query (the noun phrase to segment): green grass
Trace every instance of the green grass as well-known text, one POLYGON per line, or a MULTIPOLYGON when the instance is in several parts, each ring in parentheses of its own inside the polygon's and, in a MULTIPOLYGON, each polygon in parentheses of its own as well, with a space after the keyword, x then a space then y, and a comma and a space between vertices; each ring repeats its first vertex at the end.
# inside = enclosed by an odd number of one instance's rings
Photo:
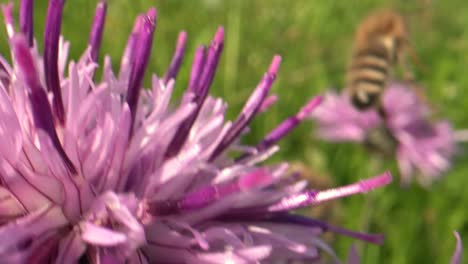
MULTIPOLYGON (((281 70, 273 89, 280 97, 280 101, 267 113, 259 116, 252 124, 252 131, 244 141, 252 143, 256 142, 284 118, 293 113, 309 98, 321 93, 332 87, 338 88, 343 85, 344 69, 349 54, 354 28, 361 18, 375 8, 391 6, 399 9, 408 16, 412 30, 413 43, 426 70, 416 69, 418 78, 427 88, 428 96, 437 109, 437 114, 451 121, 456 128, 462 129, 468 125, 467 98, 468 78, 464 68, 468 65, 468 4, 461 0, 433 1, 428 0, 410 1, 316 1, 256 0, 223 1, 217 0, 183 1, 109 0, 109 12, 102 49, 111 56, 116 67, 136 15, 154 4, 158 9, 158 22, 155 43, 149 69, 163 75, 169 63, 179 30, 187 30, 189 38, 187 58, 178 81, 176 94, 180 95, 185 87, 194 50, 200 44, 208 43, 218 25, 224 25, 227 33, 224 54, 214 82, 212 93, 230 102, 229 119, 234 117, 267 68, 273 55, 280 54, 284 57, 281 70)), ((343 185, 390 169, 394 175, 395 182, 386 188, 361 196, 356 196, 329 203, 306 213, 323 215, 323 208, 332 207, 330 215, 325 216, 332 222, 354 230, 386 233, 386 242, 381 247, 359 243, 364 263, 448 263, 455 241, 451 231, 458 230, 468 242, 468 193, 465 189, 468 185, 468 163, 465 146, 461 145, 454 167, 441 181, 426 190, 415 184, 403 189, 399 185, 398 173, 394 161, 379 162, 359 146, 348 144, 338 145, 319 141, 311 137, 313 125, 306 122, 281 142, 281 150, 272 160, 302 161, 318 174, 329 177, 329 186, 343 185)), ((77 58, 85 47, 96 0, 67 1, 63 29, 65 37, 71 41, 71 57, 77 58)), ((345 257, 353 239, 333 236, 331 241, 341 257, 345 257)), ((36 1, 36 32, 42 32, 46 1, 36 1)), ((0 34, 0 52, 5 55, 9 54, 5 32, 0 34)), ((36 34, 40 44, 43 34, 36 34)))

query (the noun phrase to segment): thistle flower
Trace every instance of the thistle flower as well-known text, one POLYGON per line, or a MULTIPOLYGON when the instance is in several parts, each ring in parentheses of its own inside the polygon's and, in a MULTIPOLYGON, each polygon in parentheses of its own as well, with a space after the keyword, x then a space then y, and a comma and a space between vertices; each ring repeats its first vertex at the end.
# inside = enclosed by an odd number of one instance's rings
POLYGON ((308 115, 320 101, 319 97, 311 100, 296 114, 285 120, 253 148, 238 146, 239 137, 259 111, 266 111, 276 98, 267 95, 279 69, 281 57, 275 56, 267 72, 260 81, 235 121, 224 121, 227 103, 208 95, 224 45, 224 30, 220 26, 208 48, 201 46, 196 50, 186 91, 178 106, 169 107, 169 102, 184 54, 187 37, 185 31, 180 34, 171 64, 162 79, 152 74, 151 89, 143 89, 143 80, 151 51, 156 23, 156 8, 138 16, 121 60, 119 74, 114 74, 109 56, 104 57, 102 81, 94 81, 106 13, 106 2, 100 2, 97 7, 87 49, 77 62, 67 62, 69 44, 60 37, 60 29, 64 0, 50 0, 44 36, 44 53, 39 53, 33 37, 33 0, 23 0, 20 7, 20 31, 15 30, 11 4, 3 7, 12 56, 11 65, 4 59, 0 58, 0 135, 3 139, 0 145, 0 259, 5 263, 248 263, 266 260, 315 260, 319 258, 319 250, 332 251, 319 237, 323 232, 331 231, 375 243, 382 242, 382 236, 356 233, 291 213, 294 209, 353 194, 366 192, 392 181, 388 173, 350 185, 323 191, 306 189, 306 184, 286 174, 287 163, 265 166, 259 164, 279 149, 274 145, 308 115), (237 159, 230 158, 237 149, 244 149, 237 159))
POLYGON ((383 94, 382 106, 386 114, 386 120, 381 119, 375 110, 360 112, 353 107, 346 93, 338 94, 331 92, 325 96, 323 104, 311 114, 311 118, 317 121, 319 126, 317 135, 321 138, 331 141, 352 141, 362 143, 375 149, 385 154, 396 155, 403 183, 408 183, 417 169, 422 175, 417 179, 424 185, 428 184, 450 168, 450 161, 454 154, 456 141, 454 132, 449 122, 445 121, 430 121, 430 112, 428 108, 420 99, 413 89, 402 83, 391 82, 383 94))

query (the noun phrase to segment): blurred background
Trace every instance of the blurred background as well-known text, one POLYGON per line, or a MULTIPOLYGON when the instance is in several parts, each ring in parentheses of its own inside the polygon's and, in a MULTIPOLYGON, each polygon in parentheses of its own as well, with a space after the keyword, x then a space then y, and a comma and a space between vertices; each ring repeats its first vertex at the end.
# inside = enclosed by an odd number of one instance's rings
MULTIPOLYGON (((208 44, 218 25, 224 25, 226 32, 226 42, 223 56, 212 89, 212 94, 224 98, 230 105, 228 118, 233 119, 266 70, 274 54, 282 55, 283 61, 277 81, 272 90, 281 98, 267 113, 259 115, 254 121, 244 143, 256 143, 283 119, 296 112, 308 99, 331 88, 340 89, 344 85, 345 68, 350 52, 355 26, 372 10, 389 7, 399 10, 409 21, 413 44, 425 69, 416 68, 416 79, 426 87, 427 96, 435 108, 437 116, 451 121, 456 129, 468 128, 468 75, 465 68, 468 63, 468 3, 463 0, 342 1, 278 0, 200 0, 194 1, 110 0, 102 51, 110 55, 116 69, 135 16, 152 5, 158 8, 158 17, 154 45, 149 70, 162 76, 167 69, 179 30, 186 30, 188 34, 188 52, 176 84, 176 99, 182 93, 187 82, 193 52, 199 44, 208 44)), ((313 138, 313 122, 305 122, 281 142, 281 150, 269 162, 284 160, 294 163, 310 181, 313 188, 321 189, 346 184, 390 170, 394 176, 394 183, 388 187, 363 195, 358 195, 327 203, 301 212, 352 230, 387 234, 384 246, 377 246, 358 242, 358 247, 363 257, 363 263, 448 263, 455 245, 452 230, 458 230, 468 246, 468 163, 467 146, 460 145, 452 170, 430 187, 424 189, 415 183, 402 189, 395 161, 378 162, 360 145, 327 143, 313 138)), ((67 2, 64 14, 63 34, 71 43, 71 57, 76 60, 85 48, 97 0, 76 0, 67 2)), ((41 47, 47 1, 36 1, 35 18, 36 37, 41 47)), ((326 239, 331 243, 341 258, 345 257, 354 239, 327 234, 326 239)), ((9 58, 6 34, 0 30, 0 53, 9 58)))

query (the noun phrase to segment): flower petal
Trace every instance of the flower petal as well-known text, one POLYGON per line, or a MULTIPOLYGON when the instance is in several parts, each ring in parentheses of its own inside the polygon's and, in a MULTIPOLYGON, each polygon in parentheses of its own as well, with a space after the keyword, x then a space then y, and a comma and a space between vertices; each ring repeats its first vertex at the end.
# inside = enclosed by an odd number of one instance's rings
POLYGON ((23 141, 21 129, 16 113, 13 108, 9 97, 7 94, 5 89, 0 89, 0 138, 2 138, 0 145, 0 155, 6 159, 12 164, 16 163, 21 150, 23 141))
POLYGON ((114 231, 111 229, 106 228, 87 222, 85 222, 80 225, 81 235, 82 239, 86 242, 98 246, 102 246, 106 247, 120 245, 127 242, 127 237, 124 233, 114 231))

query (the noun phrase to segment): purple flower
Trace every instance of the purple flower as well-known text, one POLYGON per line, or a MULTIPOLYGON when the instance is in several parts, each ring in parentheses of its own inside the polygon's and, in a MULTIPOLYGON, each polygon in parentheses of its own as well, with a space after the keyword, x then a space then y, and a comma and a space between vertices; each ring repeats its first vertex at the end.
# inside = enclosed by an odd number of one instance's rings
POLYGON ((259 165, 277 150, 276 143, 315 109, 321 98, 314 98, 297 113, 284 121, 255 146, 240 146, 239 139, 257 113, 267 110, 277 97, 267 95, 278 73, 281 58, 277 55, 234 122, 225 121, 226 102, 208 95, 224 45, 224 29, 219 27, 209 47, 201 46, 196 50, 186 91, 178 106, 170 107, 169 102, 185 49, 186 33, 181 32, 169 69, 162 78, 152 75, 151 89, 143 89, 143 81, 152 46, 157 14, 154 8, 138 16, 121 60, 119 74, 114 74, 109 56, 104 57, 102 81, 95 78, 106 11, 106 2, 98 3, 87 49, 77 62, 67 60, 69 44, 60 37, 60 29, 64 0, 50 0, 46 24, 43 56, 39 53, 33 37, 33 0, 23 0, 20 7, 20 31, 15 30, 11 5, 4 5, 3 9, 12 55, 12 65, 0 57, 0 135, 3 139, 0 149, 0 259, 5 263, 77 263, 81 261, 92 263, 228 263, 250 263, 262 260, 317 260, 321 249, 333 254, 328 245, 320 239, 322 232, 331 231, 375 243, 381 243, 383 236, 356 233, 315 220, 293 214, 292 210, 345 196, 369 191, 390 182, 392 177, 388 173, 350 185, 323 191, 306 189, 306 183, 286 173, 288 163, 269 166, 259 165), (237 149, 242 151, 237 158, 231 158, 237 149))
POLYGON ((415 175, 414 168, 418 169, 422 176, 417 179, 423 184, 428 184, 450 168, 450 161, 455 151, 455 134, 448 121, 432 121, 430 117, 430 111, 413 89, 397 82, 393 82, 385 90, 383 97, 383 108, 387 116, 385 120, 381 119, 375 110, 360 112, 353 107, 346 93, 339 95, 332 92, 326 95, 324 101, 310 116, 319 123, 318 136, 329 141, 353 141, 365 144, 385 154, 396 155, 403 182, 408 183, 413 175, 415 175))

